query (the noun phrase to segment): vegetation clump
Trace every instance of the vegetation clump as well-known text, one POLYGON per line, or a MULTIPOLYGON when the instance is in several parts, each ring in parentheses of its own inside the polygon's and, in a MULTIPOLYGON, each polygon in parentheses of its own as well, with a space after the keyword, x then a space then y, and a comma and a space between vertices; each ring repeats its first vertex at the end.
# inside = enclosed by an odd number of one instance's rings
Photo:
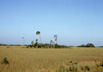
POLYGON ((60 66, 58 70, 54 71, 57 72, 79 72, 77 67, 73 66, 68 67, 70 68, 65 68, 65 66, 60 66))
POLYGON ((80 70, 86 71, 90 71, 90 67, 88 66, 81 67, 83 66, 79 67, 82 69, 80 70))
POLYGON ((37 42, 33 44, 32 42, 31 45, 26 45, 26 48, 30 48, 28 47, 33 48, 71 48, 68 46, 55 44, 50 44, 52 43, 48 44, 41 44, 37 42))
POLYGON ((95 47, 94 44, 90 43, 89 43, 86 45, 83 44, 78 46, 76 47, 95 47))
POLYGON ((5 57, 1 63, 2 64, 9 64, 9 62, 6 57, 5 57))
POLYGON ((84 66, 77 66, 75 65, 79 63, 78 62, 74 62, 74 64, 72 61, 68 62, 72 64, 67 68, 64 66, 60 66, 58 70, 54 71, 57 72, 91 72, 89 71, 98 72, 103 72, 103 61, 101 61, 98 65, 96 62, 96 67, 92 66, 94 67, 84 66))
POLYGON ((103 61, 101 61, 98 65, 96 62, 96 67, 103 67, 103 61))
POLYGON ((74 66, 79 63, 77 62, 69 61, 71 62, 68 62, 72 65, 69 66, 71 67, 65 68, 65 66, 60 66, 58 70, 54 71, 57 72, 79 72, 77 66, 74 66))

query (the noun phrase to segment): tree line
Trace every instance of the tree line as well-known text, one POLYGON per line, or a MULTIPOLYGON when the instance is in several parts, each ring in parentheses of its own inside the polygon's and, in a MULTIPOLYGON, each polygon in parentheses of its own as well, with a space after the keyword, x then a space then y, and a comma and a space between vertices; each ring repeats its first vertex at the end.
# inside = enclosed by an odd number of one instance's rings
POLYGON ((85 45, 83 44, 76 47, 95 47, 94 44, 90 43, 89 43, 85 45))
MULTIPOLYGON (((40 35, 40 31, 38 31, 37 30, 36 35, 39 35, 40 37, 40 39, 41 43, 38 43, 38 39, 35 40, 35 44, 34 41, 31 41, 31 45, 27 45, 26 48, 30 47, 33 48, 31 47, 38 48, 42 48, 40 47, 49 48, 67 48, 71 46, 59 45, 57 43, 57 35, 54 35, 54 36, 56 43, 54 44, 53 40, 50 40, 50 44, 42 44, 41 35, 40 35)), ((83 44, 83 45, 76 46, 79 47, 95 47, 92 43, 89 43, 86 45, 83 44)), ((22 40, 24 41, 24 39, 22 40)), ((24 43, 25 42, 23 42, 23 43, 24 43)))
MULTIPOLYGON (((59 45, 57 44, 57 35, 54 35, 54 37, 56 42, 56 44, 53 44, 54 43, 53 40, 50 40, 50 44, 47 44, 47 43, 46 44, 42 44, 41 35, 40 35, 40 31, 38 31, 36 32, 36 35, 39 35, 40 36, 40 41, 41 41, 41 43, 38 43, 38 39, 35 40, 35 44, 33 40, 31 41, 31 45, 27 45, 26 48, 31 47, 31 48, 41 48, 41 47, 44 47, 44 48, 65 48, 69 46, 65 46, 65 45, 59 45)), ((23 40, 24 41, 24 40, 23 40)), ((23 43, 24 43, 24 42, 23 43)))
MULTIPOLYGON (((32 40, 30 45, 25 45, 27 49, 28 48, 30 47, 31 48, 43 48, 41 47, 46 48, 70 48, 71 46, 62 45, 58 45, 57 42, 57 36, 59 35, 54 35, 55 41, 57 43, 54 44, 53 40, 50 40, 50 44, 45 43, 44 45, 42 42, 41 35, 40 35, 40 31, 37 31, 36 34, 37 35, 41 36, 40 37, 40 39, 41 43, 38 43, 38 39, 35 40, 35 44, 33 40, 32 40)), ((76 47, 95 47, 94 44, 90 43, 89 43, 85 45, 83 44, 76 47)), ((0 46, 8 46, 8 45, 9 44, 0 44, 0 46)), ((10 46, 22 46, 18 44, 16 45, 10 44, 12 45, 9 45, 10 46)), ((25 40, 23 36, 22 38, 23 42, 23 46, 24 46, 24 42, 25 40)), ((103 47, 102 45, 101 47, 103 47)))

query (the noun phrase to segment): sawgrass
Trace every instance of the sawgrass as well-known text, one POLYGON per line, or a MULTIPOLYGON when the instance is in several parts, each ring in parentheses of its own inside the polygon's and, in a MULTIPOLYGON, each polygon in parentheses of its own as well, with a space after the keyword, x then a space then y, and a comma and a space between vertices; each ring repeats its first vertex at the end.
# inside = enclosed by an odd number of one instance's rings
POLYGON ((25 48, 21 46, 10 46, 9 48, 6 46, 0 46, 0 61, 1 63, 5 56, 9 62, 9 64, 0 64, 0 72, 55 72, 53 71, 59 67, 59 66, 64 65, 67 67, 71 66, 70 65, 69 61, 78 62, 78 65, 81 66, 86 65, 90 66, 94 66, 95 65, 95 61, 97 61, 98 62, 103 60, 103 48, 96 47, 94 48, 90 48, 82 47, 84 48, 79 47, 65 48, 60 49, 50 48, 25 48))

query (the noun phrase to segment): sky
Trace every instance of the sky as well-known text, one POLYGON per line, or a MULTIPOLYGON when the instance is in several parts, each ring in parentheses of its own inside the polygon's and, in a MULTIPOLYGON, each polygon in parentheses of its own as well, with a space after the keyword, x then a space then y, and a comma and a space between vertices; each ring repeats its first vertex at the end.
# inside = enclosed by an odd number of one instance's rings
POLYGON ((89 43, 93 43, 96 46, 103 46, 103 0, 0 0, 0 43, 5 44, 23 44, 23 40, 22 38, 23 36, 25 40, 24 44, 31 44, 32 39, 35 43, 35 39, 38 39, 39 44, 40 42, 40 36, 38 35, 36 35, 36 31, 40 31, 41 39, 42 39, 42 43, 50 43, 50 40, 53 40, 55 44, 56 43, 55 40, 54 35, 57 35, 57 43, 61 45, 66 45, 70 46, 71 45, 76 46, 89 43))

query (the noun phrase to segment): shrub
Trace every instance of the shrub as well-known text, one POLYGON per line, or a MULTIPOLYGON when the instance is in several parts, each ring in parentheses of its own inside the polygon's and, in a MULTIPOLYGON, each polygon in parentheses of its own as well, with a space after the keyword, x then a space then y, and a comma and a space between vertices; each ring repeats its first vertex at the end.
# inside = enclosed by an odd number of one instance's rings
POLYGON ((72 61, 68 62, 71 63, 72 63, 72 61))
POLYGON ((103 67, 103 60, 102 62, 98 64, 96 62, 96 67, 103 67))
POLYGON ((30 47, 28 46, 27 44, 26 48, 30 47))
POLYGON ((34 46, 35 47, 39 44, 36 42, 34 46))
POLYGON ((32 45, 30 45, 30 48, 32 48, 32 45))
POLYGON ((79 47, 95 47, 92 43, 88 43, 87 45, 81 44, 83 45, 76 46, 79 47))
POLYGON ((58 44, 55 44, 55 48, 58 48, 58 44))
POLYGON ((78 62, 74 62, 74 64, 78 64, 78 62))
POLYGON ((91 71, 90 70, 89 66, 85 66, 85 68, 87 71, 91 71))
POLYGON ((85 70, 90 71, 90 67, 88 66, 86 66, 82 67, 81 65, 81 70, 85 71, 87 71, 85 70))
POLYGON ((77 68, 78 67, 72 66, 68 67, 70 68, 65 68, 65 66, 60 66, 58 70, 54 71, 57 72, 79 72, 77 68))
POLYGON ((57 44, 55 44, 55 48, 60 48, 63 47, 57 44))
POLYGON ((103 67, 103 60, 100 64, 101 67, 103 67))
POLYGON ((88 47, 96 47, 91 43, 89 43, 85 46, 88 47))
POLYGON ((41 48, 41 45, 38 45, 38 48, 41 48))
POLYGON ((4 64, 9 64, 9 62, 6 57, 5 57, 1 63, 4 64))
POLYGON ((85 47, 87 46, 83 44, 79 46, 77 47, 85 47))

